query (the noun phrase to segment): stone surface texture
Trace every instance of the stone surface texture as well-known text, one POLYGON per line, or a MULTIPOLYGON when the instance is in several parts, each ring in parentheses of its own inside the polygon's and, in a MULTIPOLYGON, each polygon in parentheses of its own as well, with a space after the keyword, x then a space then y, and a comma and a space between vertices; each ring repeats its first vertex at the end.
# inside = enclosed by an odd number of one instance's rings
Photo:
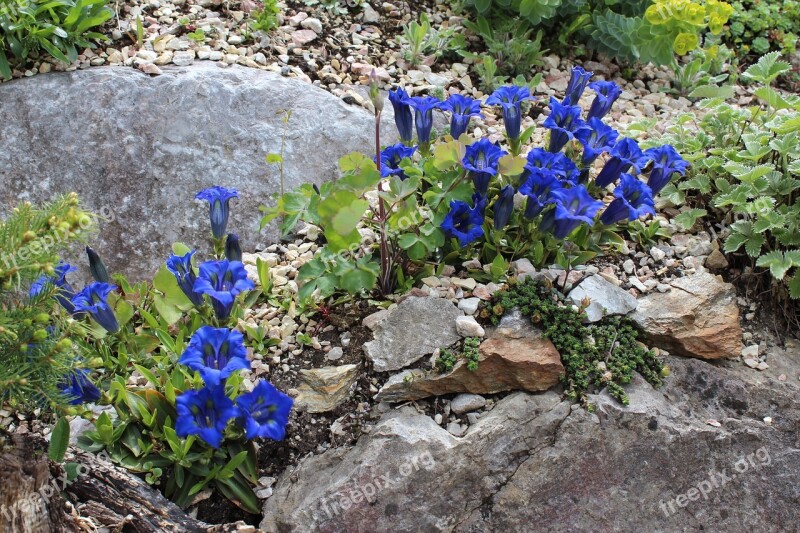
MULTIPOLYGON (((667 360, 673 372, 663 387, 656 390, 637 376, 627 387, 631 405, 626 408, 605 394, 591 397, 597 408, 594 413, 563 400, 553 391, 539 394, 515 393, 501 400, 459 439, 411 406, 391 411, 351 449, 336 449, 309 458, 279 479, 273 496, 264 503, 263 531, 316 531, 425 532, 542 531, 794 531, 800 516, 800 466, 797 436, 800 413, 796 402, 800 387, 739 365, 715 366, 700 360, 670 356, 667 360), (695 497, 699 486, 705 487, 707 497, 695 497)), ((793 376, 800 371, 796 352, 790 364, 793 376)))
POLYGON ((451 345, 461 338, 456 329, 455 319, 464 314, 455 305, 446 299, 427 297, 409 297, 404 300, 383 320, 374 327, 374 340, 364 344, 364 350, 367 357, 373 363, 375 371, 382 372, 399 370, 413 363, 437 349, 451 345))
MULTIPOLYGON (((238 189, 241 198, 232 201, 229 230, 240 235, 243 249, 252 250, 277 238, 276 227, 261 235, 258 230, 261 204, 273 205, 272 195, 280 191, 280 178, 276 166, 265 163, 266 154, 279 152, 284 129, 281 110, 293 111, 285 136, 285 190, 307 182, 320 182, 336 177, 338 158, 353 151, 371 151, 375 120, 366 109, 348 105, 325 90, 273 73, 241 67, 222 68, 207 61, 185 67, 165 67, 163 75, 154 78, 130 68, 102 67, 0 83, 0 206, 11 206, 22 200, 45 201, 59 193, 78 192, 88 209, 107 215, 93 244, 111 270, 140 279, 148 277, 169 255, 172 242, 183 242, 193 247, 209 247, 208 206, 194 199, 196 192, 213 184, 238 189)), ((391 105, 384 106, 382 143, 393 143, 396 135, 391 105)))
POLYGON ((666 293, 654 293, 639 299, 637 310, 630 316, 643 330, 655 346, 665 348, 681 355, 706 359, 732 358, 740 356, 742 348, 742 331, 739 321, 739 309, 736 302, 736 294, 732 285, 725 283, 718 277, 706 271, 674 280, 669 284, 673 289, 666 293))

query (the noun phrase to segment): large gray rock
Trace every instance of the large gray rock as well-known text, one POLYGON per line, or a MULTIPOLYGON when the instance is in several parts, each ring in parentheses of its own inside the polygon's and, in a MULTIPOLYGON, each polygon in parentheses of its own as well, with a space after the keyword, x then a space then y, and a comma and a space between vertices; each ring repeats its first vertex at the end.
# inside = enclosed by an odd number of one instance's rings
POLYGON ((569 293, 568 297, 575 305, 580 305, 585 298, 590 301, 586 311, 588 322, 596 322, 600 320, 606 315, 624 315, 636 309, 637 301, 634 296, 598 275, 594 275, 586 278, 569 293))
POLYGON ((382 372, 398 370, 411 364, 437 349, 449 346, 461 338, 456 329, 455 321, 457 317, 463 316, 463 312, 448 300, 440 298, 422 297, 409 297, 404 300, 382 321, 375 326, 374 340, 365 343, 363 347, 367 358, 373 363, 375 371, 382 372))
MULTIPOLYGON (((336 176, 338 158, 352 151, 373 151, 374 122, 371 114, 362 108, 349 105, 322 89, 272 73, 240 67, 222 68, 204 61, 185 68, 167 68, 161 76, 151 77, 129 68, 102 67, 17 80, 0 85, 0 207, 12 205, 21 200, 43 201, 58 193, 76 191, 88 207, 109 216, 94 244, 111 270, 123 272, 138 279, 148 276, 170 253, 170 243, 179 241, 208 250, 208 207, 193 199, 196 192, 213 184, 238 189, 241 199, 233 201, 229 231, 238 232, 246 249, 268 242, 268 236, 259 234, 260 204, 272 204, 270 196, 280 190, 280 177, 276 166, 265 163, 267 153, 279 152, 284 129, 281 110, 293 111, 286 133, 284 174, 286 191, 304 182, 321 182, 336 176)), ((382 125, 384 145, 396 139, 391 105, 386 104, 382 125)))
POLYGON ((782 371, 792 376, 791 381, 780 381, 770 368, 766 375, 732 363, 728 369, 695 359, 667 358, 673 371, 663 388, 655 389, 638 377, 627 387, 631 405, 626 408, 605 394, 594 396, 595 413, 561 400, 555 392, 539 394, 516 393, 503 399, 458 439, 410 406, 389 413, 351 449, 340 448, 309 458, 282 476, 264 507, 264 531, 476 532, 675 531, 794 531, 800 517, 800 463, 797 430, 800 420, 797 402, 800 363, 796 352, 786 355, 782 371))

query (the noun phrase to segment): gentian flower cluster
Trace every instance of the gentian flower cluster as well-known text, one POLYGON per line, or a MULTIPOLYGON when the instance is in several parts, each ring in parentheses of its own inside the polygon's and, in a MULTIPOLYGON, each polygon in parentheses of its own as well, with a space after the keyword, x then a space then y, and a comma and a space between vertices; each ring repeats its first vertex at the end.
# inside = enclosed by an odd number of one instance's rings
MULTIPOLYGON (((529 153, 522 173, 515 184, 502 183, 499 161, 509 153, 485 137, 467 144, 462 162, 466 177, 471 180, 475 191, 472 204, 458 200, 451 201, 450 210, 441 225, 444 232, 464 247, 485 236, 484 215, 491 195, 496 194, 491 212, 493 229, 500 230, 512 221, 515 194, 524 196, 525 206, 524 217, 529 220, 541 217, 538 227, 560 239, 565 238, 581 224, 592 225, 598 219, 606 225, 654 213, 654 196, 676 175, 684 175, 688 165, 671 146, 663 146, 642 151, 635 139, 621 137, 617 131, 602 121, 623 91, 612 81, 589 82, 593 73, 577 66, 572 69, 565 95, 561 100, 551 97, 549 104, 550 112, 543 124, 551 131, 547 149, 533 148, 529 153), (607 206, 592 196, 592 192, 616 183, 613 201, 607 206), (595 93, 587 113, 578 105, 587 87, 595 93), (644 182, 637 176, 648 169, 649 175, 644 182), (597 163, 601 167, 592 181, 594 168, 597 163)), ((449 112, 451 133, 455 140, 467 132, 471 117, 480 117, 481 103, 471 98, 453 94, 443 103, 429 97, 410 98, 401 88, 389 94, 395 109, 395 119, 404 143, 411 144, 411 108, 416 111, 417 133, 420 144, 430 142, 430 119, 434 108, 449 112)), ((508 144, 513 155, 520 154, 522 103, 533 98, 528 87, 510 85, 499 88, 484 101, 485 106, 501 106, 508 144)), ((399 163, 412 149, 399 145, 385 149, 381 157, 384 174, 402 174, 399 163)))
POLYGON ((201 390, 188 390, 176 398, 176 407, 178 415, 175 427, 177 435, 184 438, 195 434, 213 448, 219 448, 222 444, 228 424, 233 419, 249 439, 263 437, 279 440, 283 440, 293 400, 266 381, 260 381, 252 391, 238 395, 234 401, 225 393, 226 380, 237 371, 251 368, 242 334, 233 330, 203 326, 195 332, 181 357, 179 362, 200 373, 205 385, 201 390))
POLYGON ((101 391, 88 379, 88 371, 84 369, 79 369, 66 377, 60 388, 62 393, 66 396, 70 398, 70 405, 76 405, 99 401, 101 397, 101 391))

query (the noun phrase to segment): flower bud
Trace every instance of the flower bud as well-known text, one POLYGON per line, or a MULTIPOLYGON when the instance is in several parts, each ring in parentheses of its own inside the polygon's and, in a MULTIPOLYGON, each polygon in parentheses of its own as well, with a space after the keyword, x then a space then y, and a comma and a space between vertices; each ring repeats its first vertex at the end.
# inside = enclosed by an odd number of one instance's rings
POLYGON ((109 283, 109 276, 106 267, 98 254, 94 250, 87 246, 85 250, 88 257, 91 275, 97 281, 103 283, 109 283))
POLYGON ((41 342, 46 340, 48 336, 48 332, 44 329, 39 329, 34 332, 32 336, 32 339, 37 342, 41 342))
POLYGON ((369 93, 370 99, 374 106, 376 115, 382 112, 384 104, 383 99, 380 94, 379 80, 375 69, 372 70, 369 76, 369 93))
POLYGON ((36 316, 36 322, 43 324, 46 324, 50 322, 50 315, 47 313, 41 313, 36 316))

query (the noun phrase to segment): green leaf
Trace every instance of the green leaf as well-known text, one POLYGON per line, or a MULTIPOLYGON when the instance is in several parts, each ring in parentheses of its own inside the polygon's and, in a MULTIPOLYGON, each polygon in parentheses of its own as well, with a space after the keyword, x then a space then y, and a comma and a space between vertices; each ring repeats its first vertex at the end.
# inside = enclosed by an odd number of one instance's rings
POLYGON ((796 273, 790 280, 788 283, 788 287, 790 298, 795 299, 800 298, 800 274, 796 273))
POLYGON ((684 230, 688 230, 694 226, 698 219, 707 215, 707 211, 703 209, 694 208, 680 214, 674 218, 674 222, 680 226, 684 230))
POLYGON ((69 422, 62 416, 57 421, 52 431, 48 448, 48 456, 50 460, 57 463, 61 463, 63 460, 69 444, 70 429, 69 422))
POLYGON ((791 260, 785 257, 781 251, 772 251, 758 258, 756 262, 756 266, 761 267, 768 267, 773 278, 777 280, 782 280, 793 265, 791 260))
POLYGON ((778 60, 782 56, 778 51, 766 54, 759 59, 757 63, 750 66, 741 76, 747 79, 765 84, 769 84, 779 76, 791 70, 791 65, 787 62, 778 60))
POLYGON ((734 85, 715 86, 717 85, 703 85, 695 88, 688 96, 692 98, 719 98, 727 100, 733 97, 735 93, 734 85))

